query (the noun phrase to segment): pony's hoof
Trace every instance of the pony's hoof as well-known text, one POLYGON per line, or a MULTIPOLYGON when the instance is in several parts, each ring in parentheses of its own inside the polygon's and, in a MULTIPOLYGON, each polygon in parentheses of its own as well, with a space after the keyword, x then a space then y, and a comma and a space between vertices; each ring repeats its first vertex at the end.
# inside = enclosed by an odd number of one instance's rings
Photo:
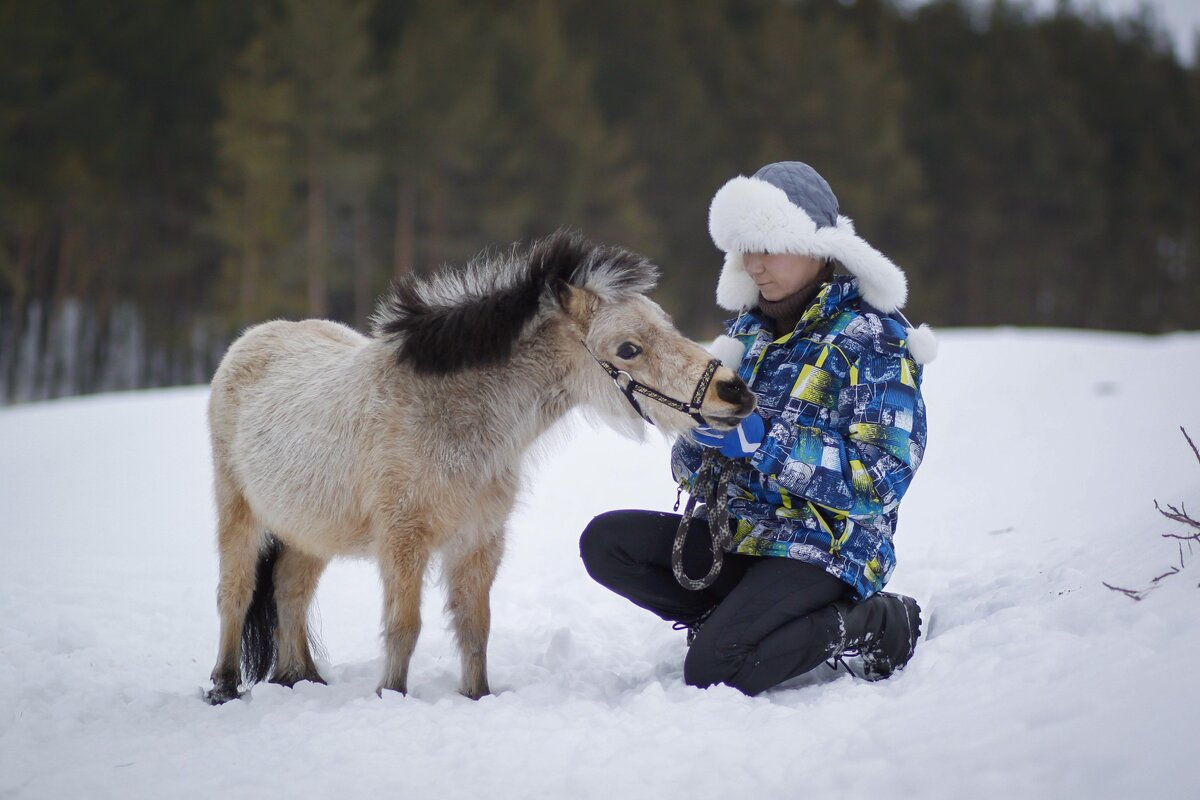
POLYGON ((381 699, 385 691, 395 692, 403 696, 407 696, 407 689, 405 685, 392 686, 382 685, 377 688, 376 693, 381 699))
POLYGON ((246 693, 239 693, 236 686, 222 685, 215 685, 212 689, 202 694, 202 699, 208 704, 214 706, 221 705, 232 700, 244 697, 246 693))
POLYGON ((327 685, 327 682, 316 671, 297 675, 295 674, 273 675, 269 680, 270 683, 283 686, 289 688, 293 688, 296 683, 306 681, 322 685, 327 685))
POLYGON ((477 701, 483 697, 491 695, 490 688, 486 685, 477 689, 468 689, 460 690, 460 694, 472 700, 477 701))

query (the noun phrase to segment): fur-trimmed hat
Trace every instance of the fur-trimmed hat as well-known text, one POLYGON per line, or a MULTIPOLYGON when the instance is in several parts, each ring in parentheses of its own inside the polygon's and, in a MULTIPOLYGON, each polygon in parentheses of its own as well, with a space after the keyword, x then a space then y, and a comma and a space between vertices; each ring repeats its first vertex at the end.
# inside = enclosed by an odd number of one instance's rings
MULTIPOLYGON (((902 269, 856 234, 852 221, 839 213, 838 201, 828 183, 810 166, 801 162, 778 162, 764 166, 751 177, 735 176, 717 191, 710 206, 709 228, 713 241, 726 255, 716 294, 717 304, 733 312, 758 304, 759 289, 744 267, 742 254, 749 252, 786 253, 836 259, 857 280, 863 300, 887 315, 900 311, 907 299, 907 281, 902 269)), ((919 363, 928 363, 936 355, 937 343, 931 328, 924 324, 917 328, 908 327, 908 350, 919 363)))

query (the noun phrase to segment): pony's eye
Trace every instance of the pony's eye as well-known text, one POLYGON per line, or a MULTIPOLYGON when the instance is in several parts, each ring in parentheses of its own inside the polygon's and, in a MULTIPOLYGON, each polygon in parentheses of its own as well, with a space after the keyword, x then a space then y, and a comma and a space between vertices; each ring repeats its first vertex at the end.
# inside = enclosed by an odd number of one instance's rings
POLYGON ((630 360, 636 357, 642 353, 642 348, 633 342, 624 342, 617 348, 616 355, 623 360, 630 360))

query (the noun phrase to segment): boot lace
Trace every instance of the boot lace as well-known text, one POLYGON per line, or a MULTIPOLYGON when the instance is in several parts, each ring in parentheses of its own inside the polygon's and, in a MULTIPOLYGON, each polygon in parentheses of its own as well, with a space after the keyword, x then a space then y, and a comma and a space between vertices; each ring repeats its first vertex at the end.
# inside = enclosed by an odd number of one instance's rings
POLYGON ((692 645, 702 626, 715 609, 715 605, 706 611, 698 618, 690 622, 677 621, 672 624, 672 630, 687 630, 686 644, 689 648, 692 645))

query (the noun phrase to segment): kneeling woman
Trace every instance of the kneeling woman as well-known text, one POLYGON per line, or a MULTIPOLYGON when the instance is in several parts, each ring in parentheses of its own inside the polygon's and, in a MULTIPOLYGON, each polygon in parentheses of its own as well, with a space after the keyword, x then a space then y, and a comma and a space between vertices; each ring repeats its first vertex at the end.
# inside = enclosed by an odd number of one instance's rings
MULTIPOLYGON (((717 449, 728 461, 729 543, 721 571, 707 588, 686 589, 673 573, 670 558, 680 515, 648 511, 613 511, 594 518, 581 537, 581 554, 589 574, 602 585, 689 631, 684 673, 687 684, 702 687, 724 682, 752 696, 832 659, 860 658, 856 673, 871 680, 888 677, 911 659, 920 631, 920 609, 914 599, 882 592, 896 564, 893 542, 898 506, 922 458, 926 441, 925 407, 920 393, 921 365, 933 358, 937 345, 929 328, 912 329, 899 311, 906 299, 906 279, 898 267, 856 235, 825 179, 805 163, 783 162, 765 166, 752 177, 735 177, 716 193, 710 209, 710 234, 727 256, 717 288, 717 304, 738 314, 714 349, 758 394, 758 411, 729 433, 704 428, 675 442, 670 463, 681 488, 693 492, 706 449, 717 449), (838 264, 850 275, 833 274, 838 264)), ((687 576, 707 574, 713 560, 709 519, 694 519, 681 557, 687 576)))

